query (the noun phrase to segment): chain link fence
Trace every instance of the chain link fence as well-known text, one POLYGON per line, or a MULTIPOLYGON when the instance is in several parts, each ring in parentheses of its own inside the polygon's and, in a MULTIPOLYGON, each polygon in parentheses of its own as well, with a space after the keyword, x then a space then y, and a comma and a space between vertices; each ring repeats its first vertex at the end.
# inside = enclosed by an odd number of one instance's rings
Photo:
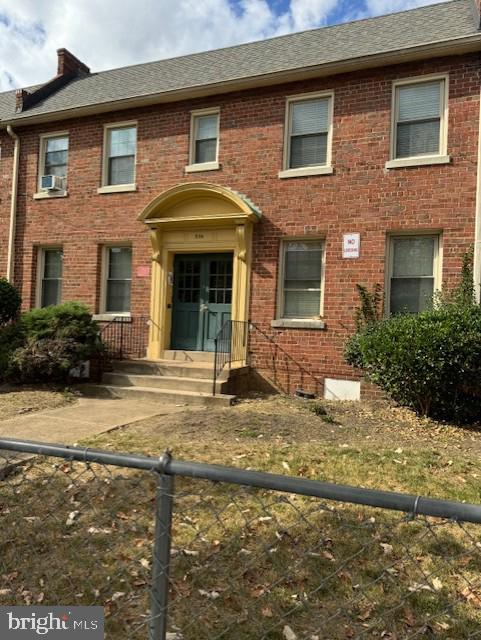
POLYGON ((195 640, 234 639, 304 640, 437 638, 452 639, 481 637, 481 506, 329 484, 310 480, 174 460, 168 454, 155 458, 0 438, 0 605, 102 605, 105 610, 107 639, 195 640))

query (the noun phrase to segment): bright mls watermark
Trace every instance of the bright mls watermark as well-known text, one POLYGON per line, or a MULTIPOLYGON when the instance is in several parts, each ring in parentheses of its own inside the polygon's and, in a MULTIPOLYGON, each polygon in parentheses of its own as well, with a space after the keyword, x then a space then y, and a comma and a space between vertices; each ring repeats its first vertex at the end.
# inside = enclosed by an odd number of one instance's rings
POLYGON ((44 637, 59 640, 69 640, 73 636, 79 640, 104 640, 104 615, 103 608, 99 606, 55 606, 51 607, 45 606, 14 606, 10 607, 0 606, 0 640, 30 640, 44 637))

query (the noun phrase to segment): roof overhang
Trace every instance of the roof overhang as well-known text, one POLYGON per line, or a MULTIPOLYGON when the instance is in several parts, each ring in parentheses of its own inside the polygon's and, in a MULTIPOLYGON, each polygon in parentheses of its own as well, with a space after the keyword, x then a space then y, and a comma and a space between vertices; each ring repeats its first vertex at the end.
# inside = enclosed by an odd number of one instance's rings
POLYGON ((8 120, 0 121, 0 129, 9 125, 18 127, 63 120, 126 109, 136 108, 155 104, 168 103, 279 84, 327 76, 390 65, 395 65, 418 60, 454 55, 460 55, 481 50, 481 32, 471 36, 440 42, 428 43, 405 49, 377 53, 367 56, 256 76, 252 76, 205 85, 192 86, 165 92, 82 106, 55 112, 28 115, 28 112, 8 120))

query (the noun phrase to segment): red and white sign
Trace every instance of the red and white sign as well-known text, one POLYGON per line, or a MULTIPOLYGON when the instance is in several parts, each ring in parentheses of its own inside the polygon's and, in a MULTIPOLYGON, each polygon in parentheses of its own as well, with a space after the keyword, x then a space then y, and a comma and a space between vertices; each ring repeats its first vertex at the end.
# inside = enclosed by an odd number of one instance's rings
POLYGON ((360 233, 353 233, 349 234, 343 234, 343 258, 359 258, 360 254, 360 233))
POLYGON ((149 277, 150 273, 150 268, 149 266, 145 266, 141 265, 143 266, 138 266, 136 272, 136 276, 139 278, 145 278, 149 277))

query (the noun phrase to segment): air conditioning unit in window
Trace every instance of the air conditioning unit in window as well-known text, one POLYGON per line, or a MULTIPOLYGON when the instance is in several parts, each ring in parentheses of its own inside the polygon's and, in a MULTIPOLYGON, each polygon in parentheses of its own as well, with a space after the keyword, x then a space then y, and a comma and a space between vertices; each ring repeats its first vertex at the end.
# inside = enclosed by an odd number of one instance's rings
POLYGON ((50 175, 45 175, 41 177, 41 189, 49 191, 61 191, 65 190, 65 178, 60 176, 50 175))

